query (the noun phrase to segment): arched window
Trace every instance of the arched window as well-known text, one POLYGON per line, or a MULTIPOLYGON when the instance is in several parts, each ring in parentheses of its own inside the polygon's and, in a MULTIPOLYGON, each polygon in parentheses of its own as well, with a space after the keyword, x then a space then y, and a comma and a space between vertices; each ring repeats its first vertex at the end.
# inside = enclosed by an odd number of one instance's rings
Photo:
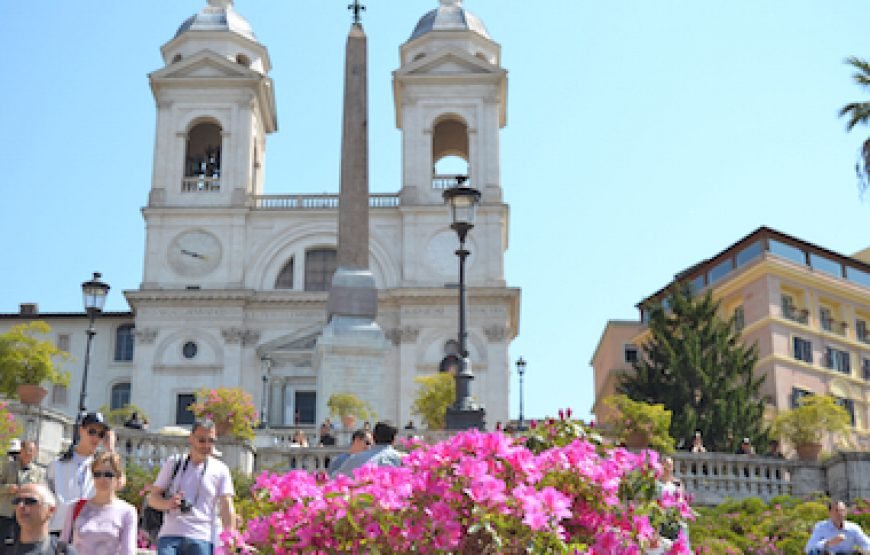
POLYGON ((468 132, 468 126, 457 116, 445 116, 434 124, 432 138, 432 155, 434 180, 432 184, 443 182, 442 186, 454 186, 456 176, 468 177, 469 173, 468 162, 470 158, 468 132))
POLYGON ((306 252, 305 263, 305 291, 328 291, 330 287, 332 278, 337 266, 337 254, 335 249, 329 248, 311 249, 306 252))
POLYGON ((131 392, 131 384, 128 382, 121 382, 112 386, 110 404, 110 409, 114 410, 122 408, 130 404, 131 392))
POLYGON ((293 279, 294 275, 294 259, 291 257, 280 272, 276 280, 275 289, 293 289, 294 281, 293 279))
POLYGON ((183 190, 187 192, 196 191, 216 191, 220 189, 222 132, 221 127, 214 123, 204 122, 196 125, 188 132, 184 172, 185 176, 183 190))
POLYGON ((130 324, 122 324, 116 329, 115 346, 115 352, 114 361, 132 361, 134 352, 134 325, 130 324))

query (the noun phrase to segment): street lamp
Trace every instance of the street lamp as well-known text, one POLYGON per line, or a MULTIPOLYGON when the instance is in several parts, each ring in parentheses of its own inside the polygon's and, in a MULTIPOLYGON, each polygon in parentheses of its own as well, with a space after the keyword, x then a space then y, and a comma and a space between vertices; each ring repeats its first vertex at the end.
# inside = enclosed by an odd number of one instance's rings
POLYGON ((261 408, 261 427, 264 429, 268 429, 269 425, 269 395, 268 386, 270 373, 272 364, 272 360, 268 355, 261 358, 263 370, 262 381, 263 386, 261 408))
POLYGON ((518 427, 520 431, 524 431, 526 428, 524 420, 524 391, 523 387, 524 381, 524 376, 527 364, 521 355, 516 362, 516 367, 519 378, 519 418, 518 427))
POLYGON ((96 333, 94 325, 96 317, 103 309, 110 286, 99 279, 103 276, 98 272, 94 272, 91 280, 82 283, 82 291, 85 310, 89 318, 89 326, 86 332, 87 337, 86 350, 79 405, 80 418, 85 413, 86 409, 85 401, 86 395, 89 365, 90 351, 93 338, 96 333))
POLYGON ((454 405, 448 407, 446 415, 446 426, 449 430, 484 429, 484 409, 473 401, 470 391, 473 375, 467 349, 465 262, 470 252, 465 249, 465 241, 468 233, 474 226, 474 211, 482 196, 479 190, 462 185, 464 180, 458 180, 457 186, 443 191, 443 199, 450 205, 452 218, 451 228, 456 232, 460 243, 459 249, 455 253, 459 259, 459 368, 455 375, 455 387, 456 397, 454 405))

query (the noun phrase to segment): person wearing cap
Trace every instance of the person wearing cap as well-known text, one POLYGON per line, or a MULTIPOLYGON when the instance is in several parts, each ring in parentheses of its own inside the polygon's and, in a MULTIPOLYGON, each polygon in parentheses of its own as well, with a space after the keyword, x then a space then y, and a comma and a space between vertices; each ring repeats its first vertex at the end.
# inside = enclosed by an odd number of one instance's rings
POLYGON ((31 483, 45 483, 45 471, 33 462, 38 451, 35 442, 27 440, 22 443, 19 441, 17 446, 18 456, 4 467, 0 476, 0 544, 11 544, 18 535, 18 526, 15 520, 15 509, 11 502, 17 494, 21 486, 31 483))
POLYGON ((742 455, 754 455, 755 451, 753 447, 749 438, 748 437, 744 437, 735 454, 742 455))
POLYGON ((57 508, 52 517, 50 524, 51 533, 56 536, 60 535, 69 507, 79 499, 88 499, 95 494, 95 486, 91 470, 91 465, 98 448, 103 444, 108 452, 115 451, 111 439, 111 430, 103 415, 98 412, 88 412, 82 420, 79 429, 79 441, 74 447, 49 465, 47 476, 48 485, 57 498, 57 508))

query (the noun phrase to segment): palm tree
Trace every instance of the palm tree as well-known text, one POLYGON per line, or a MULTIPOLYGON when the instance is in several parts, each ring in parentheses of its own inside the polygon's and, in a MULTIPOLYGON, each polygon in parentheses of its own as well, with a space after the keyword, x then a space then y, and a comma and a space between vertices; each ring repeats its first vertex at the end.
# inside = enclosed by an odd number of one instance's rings
MULTIPOLYGON (((846 105, 839 112, 840 117, 848 115, 847 131, 851 131, 854 126, 860 123, 865 124, 870 123, 870 102, 853 102, 846 105)), ((855 166, 859 182, 859 188, 862 194, 870 188, 870 137, 862 145, 859 159, 855 166)), ((852 76, 854 81, 861 87, 870 87, 870 62, 853 56, 847 59, 846 63, 852 66, 855 70, 852 76)))

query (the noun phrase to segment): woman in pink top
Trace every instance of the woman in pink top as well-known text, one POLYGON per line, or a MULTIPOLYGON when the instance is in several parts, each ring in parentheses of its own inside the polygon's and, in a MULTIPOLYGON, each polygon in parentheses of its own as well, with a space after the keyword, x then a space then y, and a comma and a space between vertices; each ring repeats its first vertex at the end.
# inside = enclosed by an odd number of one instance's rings
POLYGON ((116 492, 124 487, 125 479, 121 459, 117 453, 103 453, 96 456, 91 466, 96 492, 93 497, 83 503, 80 511, 76 510, 76 505, 71 506, 60 539, 70 541, 79 553, 93 555, 136 555, 137 511, 134 507, 116 496, 116 492))

